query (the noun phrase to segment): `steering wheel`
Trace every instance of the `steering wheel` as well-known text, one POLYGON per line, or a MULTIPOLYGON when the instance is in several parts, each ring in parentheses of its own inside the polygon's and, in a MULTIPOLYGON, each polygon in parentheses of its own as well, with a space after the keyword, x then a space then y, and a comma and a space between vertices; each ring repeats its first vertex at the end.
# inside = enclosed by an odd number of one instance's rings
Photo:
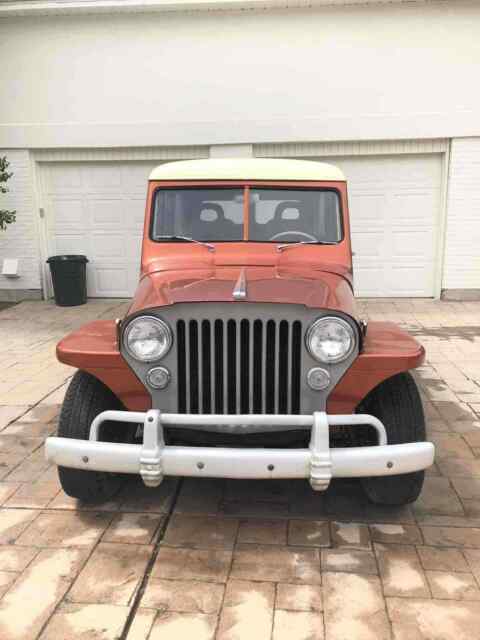
POLYGON ((305 232, 293 230, 291 231, 279 232, 270 238, 269 241, 274 241, 278 240, 282 237, 284 236, 295 235, 303 237, 313 242, 318 242, 317 238, 305 232))

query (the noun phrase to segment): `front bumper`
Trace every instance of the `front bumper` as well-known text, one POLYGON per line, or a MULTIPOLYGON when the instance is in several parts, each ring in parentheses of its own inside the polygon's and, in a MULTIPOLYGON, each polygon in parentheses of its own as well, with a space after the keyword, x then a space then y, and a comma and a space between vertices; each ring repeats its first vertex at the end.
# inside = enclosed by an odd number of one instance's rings
POLYGON ((308 478, 314 490, 325 490, 333 477, 360 477, 397 475, 425 469, 434 462, 434 445, 428 442, 415 442, 388 446, 384 425, 376 418, 369 415, 328 415, 323 412, 316 412, 312 415, 213 415, 163 414, 156 409, 147 412, 105 411, 92 422, 89 440, 49 437, 46 441, 46 458, 59 466, 93 471, 140 474, 146 486, 154 487, 160 484, 164 476, 210 477, 242 479, 308 478), (237 432, 269 431, 304 428, 312 429, 309 449, 256 449, 168 446, 164 444, 163 427, 185 427, 202 429, 207 425, 235 427, 237 432), (366 424, 373 426, 378 433, 378 446, 350 448, 329 448, 329 426, 338 425, 358 426, 366 424), (123 444, 98 441, 99 428, 103 421, 113 421, 143 424, 143 444, 123 444))

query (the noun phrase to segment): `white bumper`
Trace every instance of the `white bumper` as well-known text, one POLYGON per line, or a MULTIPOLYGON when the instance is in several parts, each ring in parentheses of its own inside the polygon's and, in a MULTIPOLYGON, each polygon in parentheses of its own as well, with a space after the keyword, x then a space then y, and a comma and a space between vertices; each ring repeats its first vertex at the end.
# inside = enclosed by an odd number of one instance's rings
POLYGON ((314 490, 326 490, 332 477, 360 477, 397 475, 425 469, 433 463, 435 446, 427 441, 388 446, 383 424, 371 415, 328 415, 322 412, 302 416, 280 415, 211 415, 163 414, 155 409, 145 413, 137 412, 107 411, 99 415, 92 424, 89 440, 52 437, 46 439, 46 458, 57 465, 85 470, 121 473, 140 474, 147 486, 158 486, 165 476, 213 477, 243 479, 308 478, 314 490), (251 432, 256 426, 265 432, 266 426, 273 431, 289 428, 311 427, 311 439, 309 449, 248 449, 232 448, 165 446, 163 436, 163 426, 199 428, 208 424, 231 426, 251 432), (329 448, 329 426, 335 424, 355 426, 369 424, 377 430, 379 445, 353 448, 329 448), (144 424, 143 444, 121 444, 97 441, 99 426, 107 420, 144 424))

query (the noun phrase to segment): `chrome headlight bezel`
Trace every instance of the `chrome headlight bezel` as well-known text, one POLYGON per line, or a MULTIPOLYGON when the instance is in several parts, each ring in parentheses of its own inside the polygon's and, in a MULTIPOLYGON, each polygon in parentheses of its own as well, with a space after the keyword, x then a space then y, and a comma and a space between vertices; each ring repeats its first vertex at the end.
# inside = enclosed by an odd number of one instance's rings
POLYGON ((162 359, 167 355, 171 348, 173 343, 173 337, 172 330, 166 322, 154 316, 146 315, 140 315, 129 321, 124 330, 122 339, 122 343, 129 356, 139 362, 154 362, 162 359), (143 322, 147 321, 150 322, 165 335, 165 344, 161 351, 154 354, 148 357, 141 357, 131 346, 129 339, 131 332, 138 322, 143 322))
POLYGON ((356 347, 357 343, 357 337, 354 330, 349 322, 338 316, 324 316, 314 321, 307 330, 305 337, 305 341, 306 347, 310 355, 315 361, 327 364, 335 364, 346 360, 352 353, 356 347), (333 357, 322 357, 313 351, 312 344, 312 338, 316 330, 329 322, 334 322, 346 330, 349 335, 350 341, 347 349, 340 355, 333 357))

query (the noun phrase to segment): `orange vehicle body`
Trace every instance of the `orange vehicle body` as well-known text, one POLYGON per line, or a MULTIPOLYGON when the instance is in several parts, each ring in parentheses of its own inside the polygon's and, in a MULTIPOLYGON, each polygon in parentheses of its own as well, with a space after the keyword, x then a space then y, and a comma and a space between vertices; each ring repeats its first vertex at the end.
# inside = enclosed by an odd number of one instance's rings
MULTIPOLYGON (((342 312, 360 321, 356 307, 353 286, 352 258, 346 182, 238 181, 169 181, 150 181, 147 198, 141 264, 140 280, 126 317, 151 309, 182 302, 234 302, 232 292, 241 272, 247 281, 249 303, 284 303, 301 304, 308 307, 342 312), (341 200, 344 230, 342 243, 327 246, 303 245, 287 251, 278 251, 277 244, 270 242, 240 242, 216 243, 214 252, 206 251, 204 246, 187 243, 158 243, 149 239, 153 198, 157 189, 164 187, 207 186, 211 187, 224 186, 247 188, 253 186, 328 188, 337 190, 341 200)), ((424 360, 424 349, 418 342, 393 323, 371 321, 368 326, 360 353, 327 398, 327 413, 352 413, 364 397, 384 380, 398 373, 418 367, 424 360)), ((57 347, 57 358, 62 362, 92 374, 110 388, 129 410, 148 410, 151 406, 150 394, 128 365, 119 350, 117 322, 98 320, 90 323, 64 338, 57 347)), ((248 215, 245 215, 245 234, 248 234, 248 215)))

